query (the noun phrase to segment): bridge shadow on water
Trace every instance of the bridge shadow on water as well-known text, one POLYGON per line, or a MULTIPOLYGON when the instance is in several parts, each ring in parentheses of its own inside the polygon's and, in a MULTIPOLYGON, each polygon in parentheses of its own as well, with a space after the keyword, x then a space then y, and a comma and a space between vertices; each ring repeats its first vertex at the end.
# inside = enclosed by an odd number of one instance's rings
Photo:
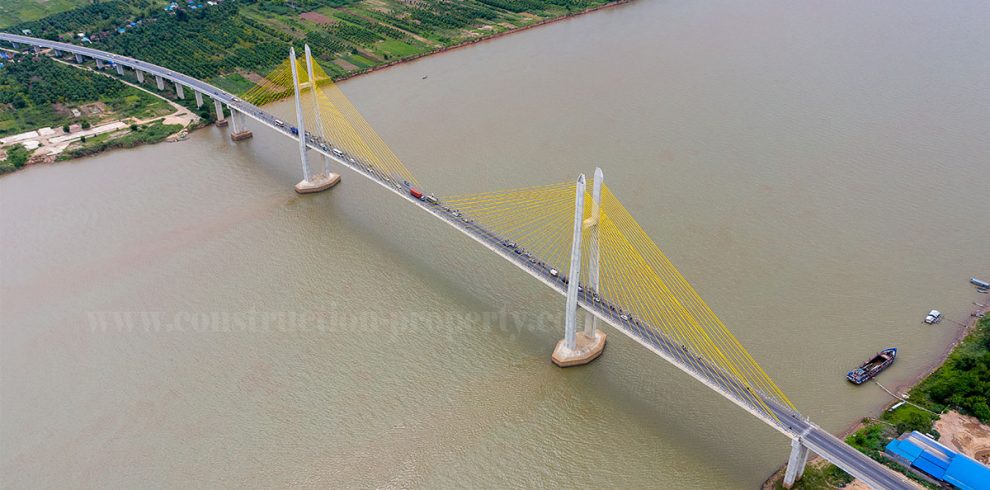
MULTIPOLYGON (((342 184, 328 193, 299 197, 290 188, 298 176, 298 162, 283 157, 293 151, 290 144, 274 137, 235 144, 224 142, 217 147, 232 146, 245 170, 285 186, 286 202, 283 208, 292 208, 302 234, 323 234, 329 245, 341 239, 360 242, 366 256, 386 258, 401 265, 403 275, 419 278, 418 288, 427 288, 453 311, 480 313, 473 325, 481 331, 459 336, 457 331, 440 341, 448 349, 475 349, 488 351, 471 360, 489 371, 519 372, 519 367, 562 389, 550 389, 545 404, 577 404, 568 410, 602 410, 605 416, 630 424, 656 441, 655 454, 641 454, 629 459, 655 460, 672 450, 722 479, 751 486, 767 475, 786 457, 787 442, 757 419, 607 325, 609 340, 604 356, 588 366, 560 370, 549 359, 553 346, 563 333, 563 298, 474 242, 406 205, 374 184, 345 169, 342 184), (483 314, 508 315, 507 319, 485 319, 483 314)), ((336 264, 331 246, 325 256, 309 266, 333 270, 336 264)), ((437 353, 433 361, 443 369, 444 358, 437 353)), ((609 434, 597 434, 593 437, 607 438, 609 434)))
MULTIPOLYGON (((440 297, 444 308, 479 315, 456 325, 431 325, 432 333, 448 330, 435 340, 440 345, 428 358, 438 369, 459 368, 441 353, 446 349, 462 350, 478 371, 497 373, 489 382, 495 384, 499 373, 528 372, 553 388, 541 390, 548 411, 559 405, 583 418, 594 419, 597 415, 580 413, 601 410, 600 416, 630 424, 656 441, 655 454, 638 454, 629 460, 655 460, 672 451, 700 466, 705 465, 720 479, 752 486, 771 472, 786 457, 787 441, 761 422, 608 325, 609 343, 603 356, 588 366, 560 370, 550 362, 550 352, 563 333, 563 298, 471 240, 405 206, 396 198, 367 199, 383 190, 362 180, 350 179, 330 193, 293 200, 289 205, 301 214, 299 233, 322 233, 332 243, 334 234, 348 234, 347 239, 362 242, 367 255, 401 263, 402 273, 419 279, 416 287, 426 289, 431 296, 440 297), (459 328, 473 328, 471 332, 459 332, 459 328), (484 313, 494 313, 494 317, 485 319, 484 313)), ((333 258, 311 266, 334 268, 333 258)), ((382 341, 404 342, 401 336, 390 336, 382 341)), ((497 389, 511 389, 511 385, 498 384, 497 389)), ((520 390, 532 389, 525 383, 520 383, 520 390)), ((609 438, 604 432, 593 437, 609 438)))

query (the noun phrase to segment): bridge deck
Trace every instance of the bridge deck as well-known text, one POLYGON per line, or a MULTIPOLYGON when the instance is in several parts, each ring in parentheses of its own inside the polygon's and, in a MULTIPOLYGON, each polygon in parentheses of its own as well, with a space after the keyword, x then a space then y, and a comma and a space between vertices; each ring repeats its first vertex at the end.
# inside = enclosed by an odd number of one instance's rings
MULTIPOLYGON (((749 389, 739 380, 648 325, 643 325, 637 320, 624 320, 619 313, 622 309, 603 298, 596 299, 586 292, 579 297, 578 305, 735 403, 789 437, 798 437, 810 449, 854 476, 877 488, 894 489, 909 489, 915 486, 812 423, 788 407, 781 406, 768 396, 758 394, 772 415, 735 394, 749 389)), ((550 274, 550 265, 524 256, 503 243, 512 237, 499 237, 442 203, 434 204, 412 197, 404 185, 370 165, 348 154, 338 156, 324 148, 322 140, 306 137, 306 147, 376 183, 475 240, 566 297, 567 286, 561 278, 550 274)), ((239 99, 234 95, 192 77, 135 59, 81 46, 0 32, 0 40, 53 49, 120 64, 182 84, 223 103, 286 137, 297 140, 289 128, 276 124, 277 118, 258 107, 239 99)))

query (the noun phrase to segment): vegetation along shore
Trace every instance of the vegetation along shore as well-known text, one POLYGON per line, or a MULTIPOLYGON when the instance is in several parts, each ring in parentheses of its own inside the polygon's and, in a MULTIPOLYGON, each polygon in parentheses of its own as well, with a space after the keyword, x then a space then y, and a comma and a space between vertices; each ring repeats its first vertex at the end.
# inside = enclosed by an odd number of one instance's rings
MULTIPOLYGON (((292 2, 269 0, 222 0, 199 5, 157 0, 112 1, 96 3, 68 0, 56 3, 32 1, 0 6, 0 25, 4 31, 79 44, 138 58, 194 76, 234 93, 242 93, 284 60, 289 47, 307 45, 335 79, 344 79, 437 53, 630 1, 626 0, 424 0, 416 3, 397 0, 303 0, 292 2), (62 11, 34 19, 55 9, 62 11)), ((151 112, 162 117, 182 111, 169 111, 166 101, 155 97, 130 73, 121 78, 127 86, 86 74, 68 74, 69 67, 36 55, 7 50, 0 69, 0 82, 5 89, 0 105, 0 138, 8 139, 0 149, 0 172, 10 171, 28 164, 91 154, 104 149, 159 141, 174 133, 216 119, 208 108, 198 109, 166 90, 161 95, 187 107, 196 117, 187 117, 181 126, 165 120, 141 124, 151 112), (88 130, 96 121, 103 124, 120 123, 124 126, 74 138, 69 145, 62 145, 74 130, 88 130), (77 80, 79 85, 66 90, 66 80, 77 80)), ((156 93, 152 80, 146 88, 156 93)), ((118 77, 108 69, 107 76, 118 77)))
MULTIPOLYGON (((942 360, 926 373, 921 373, 916 384, 902 393, 901 387, 891 393, 895 398, 879 416, 864 419, 846 432, 845 440, 865 454, 902 473, 923 487, 936 489, 942 487, 916 469, 908 469, 885 455, 884 450, 889 442, 903 434, 914 431, 930 435, 949 448, 990 466, 990 314, 990 301, 984 301, 972 315, 972 321, 963 329, 942 360)), ((820 490, 842 488, 867 489, 837 467, 821 459, 811 460, 802 478, 794 485, 793 489, 820 490)), ((783 467, 763 485, 765 490, 782 489, 783 467)))

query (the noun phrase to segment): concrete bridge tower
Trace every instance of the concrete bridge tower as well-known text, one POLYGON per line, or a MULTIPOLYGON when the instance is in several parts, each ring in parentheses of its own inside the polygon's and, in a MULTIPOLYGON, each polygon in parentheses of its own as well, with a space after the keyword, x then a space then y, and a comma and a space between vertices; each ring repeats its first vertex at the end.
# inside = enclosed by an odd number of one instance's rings
POLYGON ((581 334, 577 334, 577 304, 581 267, 582 231, 587 228, 591 234, 589 269, 590 280, 588 286, 592 294, 598 294, 598 223, 600 212, 600 203, 603 175, 600 169, 596 169, 592 200, 592 215, 588 220, 584 220, 584 206, 586 186, 584 174, 579 176, 576 187, 574 224, 568 286, 565 307, 565 337, 556 344, 551 360, 560 367, 567 367, 586 364, 597 358, 604 349, 606 335, 596 328, 595 320, 590 312, 585 312, 585 328, 581 334))
MULTIPOLYGON (((301 194, 319 192, 327 189, 338 183, 341 178, 336 174, 331 174, 336 179, 329 179, 327 175, 313 175, 309 163, 307 152, 307 141, 309 137, 305 128, 305 118, 302 110, 301 89, 297 66, 297 60, 294 48, 290 47, 290 66, 294 88, 295 105, 300 156, 304 179, 295 185, 295 191, 301 194)), ((313 96, 315 101, 315 93, 316 87, 312 80, 312 72, 311 61, 307 47, 307 61, 310 65, 307 73, 310 77, 310 89, 314 91, 313 96)))

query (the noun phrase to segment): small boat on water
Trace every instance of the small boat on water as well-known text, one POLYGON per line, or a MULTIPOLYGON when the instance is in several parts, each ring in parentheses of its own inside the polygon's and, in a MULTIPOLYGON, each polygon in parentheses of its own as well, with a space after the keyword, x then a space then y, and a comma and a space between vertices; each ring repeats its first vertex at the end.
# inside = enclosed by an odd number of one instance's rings
POLYGON ((863 383, 872 379, 892 364, 896 358, 897 348, 888 348, 879 352, 872 358, 864 363, 859 367, 847 373, 847 379, 851 382, 858 385, 863 383))

